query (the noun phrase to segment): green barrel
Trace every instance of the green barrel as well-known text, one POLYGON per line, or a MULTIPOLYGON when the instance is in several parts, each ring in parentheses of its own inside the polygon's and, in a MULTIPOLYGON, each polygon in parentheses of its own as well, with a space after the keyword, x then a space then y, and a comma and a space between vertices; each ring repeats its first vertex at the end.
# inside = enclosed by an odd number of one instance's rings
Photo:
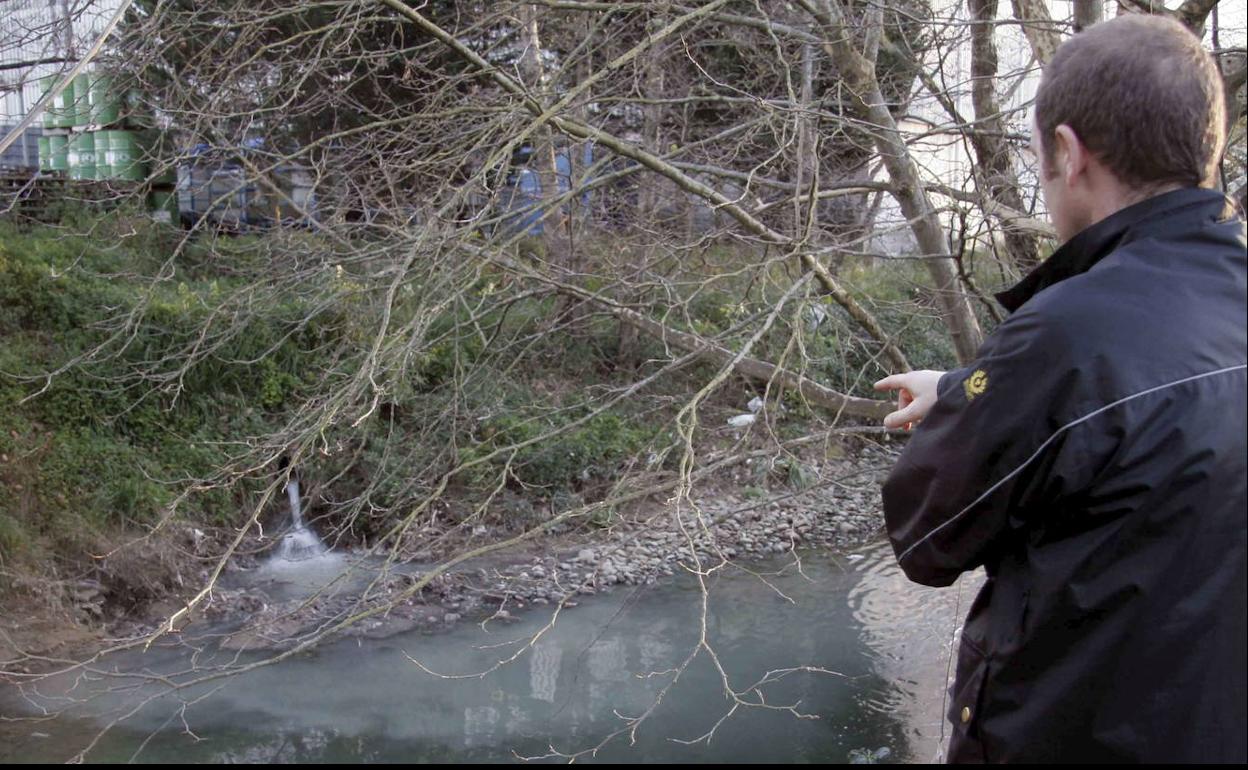
POLYGON ((90 101, 89 93, 90 89, 91 77, 88 73, 81 73, 75 77, 71 87, 66 89, 67 93, 72 89, 73 97, 69 112, 71 125, 77 127, 87 126, 91 122, 90 101))
POLYGON ((76 102, 75 89, 72 82, 61 91, 56 100, 57 108, 60 115, 60 123, 63 128, 71 128, 74 124, 74 116, 76 109, 76 102))
POLYGON ((98 178, 112 178, 136 181, 140 181, 146 178, 146 165, 143 159, 143 151, 135 132, 120 130, 96 131, 96 149, 98 178))
MULTIPOLYGON (((55 109, 55 99, 53 102, 47 105, 44 109, 42 117, 42 124, 44 128, 57 128, 58 115, 55 109)), ((47 95, 55 86, 56 78, 50 75, 42 77, 39 81, 40 87, 40 99, 47 95)))
MULTIPOLYGON (((62 112, 58 109, 59 97, 46 105, 43 114, 43 126, 50 129, 68 127, 64 122, 62 112)), ((54 89, 59 79, 57 75, 48 75, 40 79, 41 98, 54 89)))
POLYGON ((97 131, 93 133, 95 150, 95 179, 109 179, 114 177, 112 166, 112 158, 110 154, 110 131, 97 131))
POLYGON ((59 171, 67 172, 69 167, 68 160, 68 136, 60 135, 54 135, 47 137, 49 149, 49 169, 59 171))
POLYGON ((97 178, 97 168, 95 138, 94 134, 86 132, 72 134, 70 137, 68 154, 69 166, 69 175, 71 179, 89 180, 97 178))
POLYGON ((61 90, 56 99, 57 110, 59 114, 60 125, 65 128, 71 128, 74 124, 74 117, 76 109, 76 93, 72 81, 61 90))
POLYGON ((39 169, 42 171, 51 170, 51 161, 49 137, 43 136, 39 136, 37 140, 39 163, 39 169))
MULTIPOLYGON (((72 124, 70 114, 74 101, 74 91, 71 83, 45 107, 43 118, 43 124, 45 128, 69 128, 72 124)), ((41 97, 51 91, 57 86, 61 79, 59 75, 51 75, 41 78, 41 97)))
POLYGON ((177 224, 179 220, 178 198, 176 192, 171 190, 152 190, 148 197, 149 207, 155 220, 172 224, 177 224))
POLYGON ((111 75, 99 73, 93 73, 89 78, 88 96, 89 110, 89 123, 102 126, 116 124, 120 121, 122 100, 114 88, 114 81, 111 75))

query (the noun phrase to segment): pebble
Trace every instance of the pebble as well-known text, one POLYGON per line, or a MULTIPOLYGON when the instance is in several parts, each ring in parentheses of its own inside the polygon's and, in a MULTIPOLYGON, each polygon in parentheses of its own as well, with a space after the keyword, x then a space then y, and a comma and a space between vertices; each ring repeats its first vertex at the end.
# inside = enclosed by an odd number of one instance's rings
MULTIPOLYGON (((608 540, 581 546, 558 562, 540 555, 520 564, 500 566, 487 573, 462 572, 433 586, 414 603, 425 608, 422 617, 437 626, 439 609, 445 611, 440 620, 444 628, 465 618, 491 617, 514 621, 526 603, 541 606, 561 602, 564 607, 574 607, 578 602, 563 599, 570 594, 578 597, 610 592, 615 585, 652 585, 677 573, 677 564, 712 566, 724 559, 757 558, 786 554, 797 548, 849 544, 880 527, 878 488, 816 490, 800 501, 788 500, 758 505, 747 500, 726 499, 702 507, 704 528, 691 518, 684 518, 687 532, 674 531, 675 517, 658 518, 658 530, 641 531, 611 530, 608 540), (491 598, 483 599, 461 588, 465 579, 478 588, 489 588, 491 598), (499 607, 502 596, 511 596, 510 612, 499 607)), ((226 602, 235 609, 248 602, 244 597, 232 596, 226 602)), ((78 585, 82 598, 92 597, 94 586, 78 585)), ((262 608, 267 597, 253 597, 262 608)), ((827 468, 833 475, 847 468, 827 468)), ((875 483, 863 478, 864 487, 875 483)), ((384 633, 393 627, 386 621, 384 633)))

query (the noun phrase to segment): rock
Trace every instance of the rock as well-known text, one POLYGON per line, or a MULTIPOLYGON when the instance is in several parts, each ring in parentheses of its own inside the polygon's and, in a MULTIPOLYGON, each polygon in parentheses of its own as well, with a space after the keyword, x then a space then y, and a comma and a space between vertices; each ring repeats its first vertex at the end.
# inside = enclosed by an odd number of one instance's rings
POLYGON ((453 612, 449 612, 444 615, 443 620, 446 624, 453 624, 461 619, 461 615, 457 613, 453 612))
POLYGON ((586 548, 579 551, 575 561, 583 563, 593 562, 596 558, 595 552, 592 549, 586 548))
POLYGON ((267 608, 266 596, 258 592, 245 594, 239 597, 234 606, 240 611, 248 613, 255 613, 260 612, 267 608))

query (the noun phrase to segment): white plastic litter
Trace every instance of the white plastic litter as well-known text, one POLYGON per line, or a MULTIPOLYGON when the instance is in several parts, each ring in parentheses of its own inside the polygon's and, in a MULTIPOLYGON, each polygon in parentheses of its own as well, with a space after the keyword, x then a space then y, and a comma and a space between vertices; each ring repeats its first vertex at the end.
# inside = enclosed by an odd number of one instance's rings
POLYGON ((817 305, 812 305, 807 307, 807 333, 814 333, 827 318, 829 314, 823 308, 817 305))

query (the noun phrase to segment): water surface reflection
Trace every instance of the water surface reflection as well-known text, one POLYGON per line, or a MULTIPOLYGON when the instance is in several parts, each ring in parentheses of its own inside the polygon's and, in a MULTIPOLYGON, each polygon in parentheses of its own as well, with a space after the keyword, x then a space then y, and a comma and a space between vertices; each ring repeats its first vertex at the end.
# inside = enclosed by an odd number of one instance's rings
POLYGON ((888 748, 889 761, 933 758, 939 738, 939 709, 958 590, 933 591, 908 584, 895 566, 887 544, 876 544, 849 557, 807 554, 799 570, 785 559, 720 574, 711 580, 706 632, 717 659, 703 652, 677 677, 674 672, 697 646, 701 625, 701 593, 693 579, 599 596, 561 615, 557 624, 511 663, 480 677, 448 678, 430 675, 422 667, 454 677, 484 671, 519 650, 549 619, 549 613, 533 612, 514 625, 467 626, 439 635, 407 634, 379 641, 349 639, 238 677, 165 695, 132 713, 141 699, 163 692, 152 674, 184 682, 193 666, 202 671, 257 660, 217 649, 208 631, 192 644, 115 657, 92 676, 56 679, 20 700, 12 690, 0 694, 4 716, 73 704, 67 715, 49 721, 0 724, 0 760, 67 760, 103 726, 125 715, 86 758, 95 761, 265 762, 402 761, 502 761, 592 748, 635 716, 654 709, 630 745, 627 735, 609 742, 590 760, 633 762, 847 762, 853 754, 888 748), (742 696, 774 706, 792 706, 807 719, 776 708, 742 708, 717 727, 710 740, 684 744, 705 735, 731 710, 719 667, 742 696), (805 666, 834 673, 792 672, 749 692, 746 687, 776 671, 805 666))

